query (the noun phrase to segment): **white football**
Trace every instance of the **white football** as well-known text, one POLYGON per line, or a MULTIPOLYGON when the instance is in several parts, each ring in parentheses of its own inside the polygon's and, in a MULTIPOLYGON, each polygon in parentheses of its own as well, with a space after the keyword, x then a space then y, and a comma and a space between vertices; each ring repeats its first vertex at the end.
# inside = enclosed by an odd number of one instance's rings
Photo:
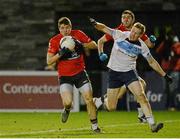
POLYGON ((60 44, 61 48, 65 47, 72 51, 74 50, 75 45, 74 38, 73 40, 72 36, 65 36, 61 39, 60 44))

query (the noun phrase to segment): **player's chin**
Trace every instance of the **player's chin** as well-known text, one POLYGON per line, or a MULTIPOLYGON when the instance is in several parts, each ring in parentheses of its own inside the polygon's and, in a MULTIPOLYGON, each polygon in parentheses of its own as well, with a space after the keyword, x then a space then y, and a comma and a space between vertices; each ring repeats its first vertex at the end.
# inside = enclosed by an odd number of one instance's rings
POLYGON ((123 24, 126 28, 127 26, 128 28, 129 24, 128 22, 124 22, 123 24))
POLYGON ((64 36, 70 36, 70 33, 66 32, 64 33, 60 33, 64 36))

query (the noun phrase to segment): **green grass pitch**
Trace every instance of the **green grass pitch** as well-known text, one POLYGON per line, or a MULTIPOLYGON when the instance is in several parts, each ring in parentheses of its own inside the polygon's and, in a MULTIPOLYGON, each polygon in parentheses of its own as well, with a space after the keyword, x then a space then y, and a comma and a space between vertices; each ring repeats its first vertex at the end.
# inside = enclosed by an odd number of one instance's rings
POLYGON ((0 138, 13 138, 11 137, 18 138, 133 138, 131 137, 138 138, 180 138, 180 112, 158 111, 154 112, 154 116, 157 122, 158 121, 164 122, 164 128, 157 133, 151 133, 148 124, 144 124, 138 123, 137 118, 137 112, 108 112, 100 111, 98 114, 99 121, 99 125, 103 132, 98 134, 94 133, 90 130, 90 123, 86 112, 71 113, 68 120, 66 124, 61 123, 60 114, 58 113, 0 113, 0 138))

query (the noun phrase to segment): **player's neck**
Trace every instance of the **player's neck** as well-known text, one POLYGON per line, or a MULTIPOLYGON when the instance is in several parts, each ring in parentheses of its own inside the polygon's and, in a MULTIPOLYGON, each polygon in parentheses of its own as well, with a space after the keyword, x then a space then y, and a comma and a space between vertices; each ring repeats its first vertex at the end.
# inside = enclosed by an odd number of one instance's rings
POLYGON ((132 42, 134 42, 138 41, 138 39, 134 39, 129 36, 128 40, 132 42))

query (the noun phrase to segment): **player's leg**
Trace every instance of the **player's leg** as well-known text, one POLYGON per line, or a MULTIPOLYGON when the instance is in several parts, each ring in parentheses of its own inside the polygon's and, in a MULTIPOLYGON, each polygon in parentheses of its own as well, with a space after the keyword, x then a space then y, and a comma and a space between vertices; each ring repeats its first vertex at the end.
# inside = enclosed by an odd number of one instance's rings
MULTIPOLYGON (((123 94, 119 93, 121 89, 124 90, 124 88, 120 88, 123 86, 123 82, 122 82, 119 80, 121 76, 121 74, 122 73, 111 70, 109 70, 108 75, 108 85, 107 94, 106 94, 103 96, 99 98, 94 98, 93 100, 95 104, 97 109, 103 104, 105 104, 106 109, 111 111, 116 109, 118 100, 118 98, 123 94), (107 104, 108 103, 110 104, 107 104)), ((125 92, 123 91, 122 91, 123 93, 125 92)))
POLYGON ((145 114, 147 121, 149 124, 151 128, 152 132, 157 132, 163 127, 163 123, 160 123, 156 124, 153 117, 151 107, 148 100, 145 95, 144 92, 144 90, 142 84, 141 85, 140 81, 136 80, 137 81, 134 81, 130 83, 129 83, 128 87, 129 89, 137 99, 140 104, 142 109, 143 109, 143 113, 145 114))
POLYGON ((100 132, 100 128, 98 126, 97 113, 95 105, 93 102, 92 88, 90 83, 88 83, 84 84, 81 88, 80 86, 79 90, 80 91, 85 102, 87 107, 87 111, 92 125, 91 127, 93 131, 98 132, 100 132))
POLYGON ((64 124, 67 120, 69 116, 70 111, 72 104, 73 98, 72 94, 73 90, 73 86, 72 85, 67 83, 64 83, 60 85, 60 92, 64 108, 64 110, 62 114, 62 121, 64 124))
POLYGON ((80 91, 85 102, 87 107, 87 111, 92 125, 91 127, 93 131, 98 132, 100 132, 100 128, 98 126, 97 113, 95 105, 93 102, 93 94, 92 87, 87 74, 85 73, 87 72, 82 72, 84 73, 79 74, 78 79, 78 81, 76 85, 79 90, 80 91))
POLYGON ((121 99, 123 96, 127 91, 127 89, 125 85, 124 85, 119 89, 118 93, 117 97, 119 98, 117 99, 121 99))
MULTIPOLYGON (((147 121, 145 115, 146 114, 144 114, 139 102, 137 102, 138 118, 140 123, 141 122, 146 123, 147 121)), ((140 82, 143 87, 144 91, 146 90, 146 82, 139 76, 138 78, 140 82)))
POLYGON ((104 101, 104 105, 105 105, 108 111, 112 111, 116 110, 118 100, 118 96, 120 88, 108 88, 107 91, 107 97, 104 101))
MULTIPOLYGON (((138 117, 138 118, 140 122, 145 122, 143 123, 147 122, 145 116, 141 107, 138 101, 137 103, 138 117)), ((124 84, 121 88, 120 90, 119 88, 118 99, 121 99, 123 96, 127 91, 127 89, 125 85, 124 84)), ((140 77, 138 77, 145 91, 146 85, 146 84, 144 80, 140 77)))

